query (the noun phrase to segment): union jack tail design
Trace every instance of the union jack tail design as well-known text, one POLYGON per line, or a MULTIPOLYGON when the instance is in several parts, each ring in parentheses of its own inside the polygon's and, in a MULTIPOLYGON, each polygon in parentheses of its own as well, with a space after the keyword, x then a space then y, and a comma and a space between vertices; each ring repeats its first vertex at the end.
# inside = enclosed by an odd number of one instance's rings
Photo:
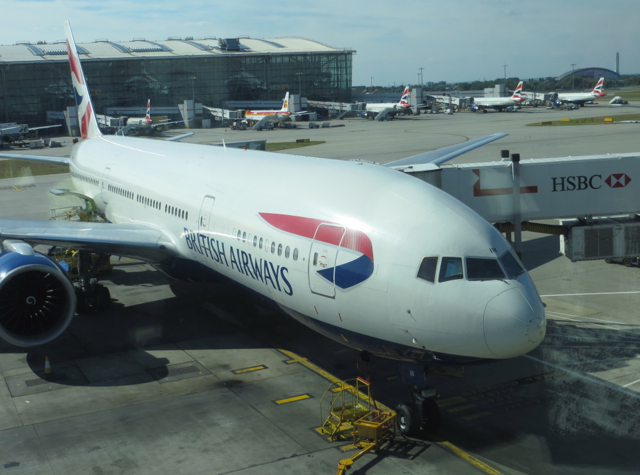
POLYGON ((150 116, 150 99, 148 99, 146 114, 145 118, 147 123, 150 124, 152 123, 152 120, 150 116))
POLYGON ((409 86, 407 86, 404 91, 399 104, 405 107, 409 107, 410 106, 409 102, 410 90, 409 86))
POLYGON ((517 86, 514 92, 513 91, 512 99, 522 102, 524 99, 522 95, 523 83, 523 81, 520 81, 517 86))
POLYGON ((92 104, 89 91, 86 82, 69 22, 65 21, 65 27, 66 43, 70 66, 72 82, 76 103, 82 140, 101 136, 97 121, 95 115, 95 110, 92 104))
POLYGON ((592 94, 596 96, 603 97, 606 95, 603 90, 604 84, 604 77, 601 77, 594 88, 592 92, 592 94))

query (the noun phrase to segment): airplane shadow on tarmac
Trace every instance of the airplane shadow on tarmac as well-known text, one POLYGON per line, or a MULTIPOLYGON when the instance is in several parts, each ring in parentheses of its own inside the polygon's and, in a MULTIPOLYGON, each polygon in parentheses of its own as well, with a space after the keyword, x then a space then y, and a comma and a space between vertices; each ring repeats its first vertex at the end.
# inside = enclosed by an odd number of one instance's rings
MULTIPOLYGON (((440 395, 442 422, 436 436, 472 453, 489 453, 492 461, 525 473, 587 473, 597 470, 603 473, 633 473, 640 464, 640 395, 589 375, 600 371, 624 371, 640 353, 640 325, 622 325, 614 329, 596 324, 549 321, 546 340, 528 356, 493 363, 466 367, 464 379, 432 374, 432 383, 440 395)), ((67 373, 68 377, 53 382, 62 385, 85 386, 116 386, 140 384, 165 377, 169 372, 167 359, 145 350, 180 349, 185 346, 206 349, 237 349, 284 348, 312 362, 340 379, 349 379, 359 375, 356 365, 358 352, 332 341, 300 324, 240 287, 220 284, 212 286, 192 286, 193 298, 188 294, 127 307, 121 306, 110 312, 76 317, 61 338, 41 347, 19 350, 7 344, 0 344, 1 352, 24 352, 31 370, 37 375, 43 375, 45 354, 52 361, 58 375, 67 373), (93 381, 81 371, 94 361, 104 366, 93 381), (224 312, 213 314, 196 296, 203 296, 224 312)), ((378 399, 390 407, 410 399, 405 387, 395 379, 396 362, 374 357, 365 371, 378 399)), ((556 235, 525 242, 525 262, 537 266, 557 257, 556 235)), ((160 273, 146 271, 135 277, 137 285, 169 283, 160 273)), ((114 280, 127 287, 129 277, 114 273, 114 280)), ((247 384, 229 379, 219 385, 247 384)), ((427 444, 434 439, 424 432, 421 437, 427 444)))

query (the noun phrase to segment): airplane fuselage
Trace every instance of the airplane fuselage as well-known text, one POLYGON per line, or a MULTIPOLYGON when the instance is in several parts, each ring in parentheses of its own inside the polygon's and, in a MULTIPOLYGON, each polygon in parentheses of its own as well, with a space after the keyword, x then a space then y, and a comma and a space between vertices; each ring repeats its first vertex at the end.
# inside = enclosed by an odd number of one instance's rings
MULTIPOLYGON (((474 360, 506 358, 523 354, 537 346, 545 333, 545 319, 542 304, 529 275, 522 268, 517 275, 472 279, 466 265, 470 258, 495 264, 512 252, 508 243, 496 229, 451 196, 421 181, 397 171, 370 164, 186 144, 179 144, 125 137, 102 137, 82 141, 73 148, 70 169, 76 190, 93 198, 110 222, 142 224, 159 229, 173 241, 181 262, 228 278, 276 302, 287 314, 341 343, 382 356, 409 361, 469 362, 474 360), (446 262, 460 262, 460 277, 423 279, 417 274, 425 256, 435 256, 441 278, 446 262)), ((171 275, 173 262, 163 262, 156 266, 171 275)))

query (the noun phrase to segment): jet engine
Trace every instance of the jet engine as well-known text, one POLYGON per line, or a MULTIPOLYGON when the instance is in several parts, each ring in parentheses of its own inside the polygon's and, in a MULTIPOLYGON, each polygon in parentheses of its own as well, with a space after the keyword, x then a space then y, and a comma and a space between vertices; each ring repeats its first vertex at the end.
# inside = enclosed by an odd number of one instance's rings
POLYGON ((22 241, 6 240, 3 244, 5 249, 0 252, 0 338, 16 346, 29 347, 44 344, 58 337, 69 325, 75 313, 76 307, 76 296, 73 284, 67 275, 58 264, 45 255, 34 251, 30 245, 22 241))

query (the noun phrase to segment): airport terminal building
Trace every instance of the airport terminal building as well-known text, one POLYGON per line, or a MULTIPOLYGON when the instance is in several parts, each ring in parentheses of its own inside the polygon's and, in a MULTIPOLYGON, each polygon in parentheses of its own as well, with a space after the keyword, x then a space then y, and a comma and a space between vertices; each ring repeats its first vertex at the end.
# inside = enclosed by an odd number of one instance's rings
MULTIPOLYGON (((77 45, 97 113, 103 113, 109 107, 144 107, 150 98, 153 107, 174 107, 188 98, 207 106, 225 108, 227 101, 280 101, 287 90, 317 100, 351 102, 353 50, 331 47, 312 40, 297 38, 255 39, 246 37, 227 39, 209 37, 204 39, 170 38, 165 41, 134 40, 126 42, 115 42, 103 39, 77 45)), ((22 43, 8 46, 0 45, 0 122, 28 123, 31 127, 47 123, 47 116, 54 117, 75 104, 65 43, 39 44, 22 43)))

